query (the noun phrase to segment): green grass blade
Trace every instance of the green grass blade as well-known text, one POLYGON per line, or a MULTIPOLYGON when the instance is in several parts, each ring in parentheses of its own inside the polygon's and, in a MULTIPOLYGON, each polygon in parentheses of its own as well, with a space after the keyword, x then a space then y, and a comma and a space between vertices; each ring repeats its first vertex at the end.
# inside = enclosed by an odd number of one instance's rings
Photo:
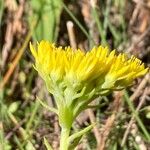
POLYGON ((124 99, 128 105, 134 116, 139 126, 143 132, 148 141, 150 141, 150 135, 146 129, 143 123, 138 115, 138 113, 135 109, 132 102, 129 97, 127 91, 125 91, 124 94, 124 99))
POLYGON ((2 18, 4 7, 4 0, 0 0, 0 27, 2 22, 2 18))
POLYGON ((52 148, 45 137, 44 138, 44 145, 46 146, 47 150, 54 150, 52 148))
POLYGON ((92 7, 93 19, 95 19, 95 21, 97 25, 98 29, 101 39, 101 44, 103 45, 107 45, 106 37, 105 32, 103 28, 102 23, 100 21, 97 11, 95 7, 92 7))
POLYGON ((35 20, 37 22, 36 26, 34 30, 33 36, 34 40, 38 40, 39 41, 44 39, 45 40, 50 40, 48 41, 52 42, 56 41, 58 34, 58 27, 60 19, 60 15, 62 10, 62 6, 61 4, 62 0, 31 0, 30 5, 32 9, 32 15, 29 15, 29 19, 28 20, 30 25, 32 20, 35 20))
POLYGON ((33 121, 34 121, 35 116, 40 106, 40 102, 38 101, 36 101, 31 115, 28 122, 27 123, 26 128, 26 132, 28 132, 31 126, 33 121))
POLYGON ((94 44, 94 41, 90 35, 83 26, 74 15, 67 7, 64 3, 62 3, 63 7, 65 10, 74 21, 81 30, 85 35, 88 39, 89 41, 93 41, 94 44))

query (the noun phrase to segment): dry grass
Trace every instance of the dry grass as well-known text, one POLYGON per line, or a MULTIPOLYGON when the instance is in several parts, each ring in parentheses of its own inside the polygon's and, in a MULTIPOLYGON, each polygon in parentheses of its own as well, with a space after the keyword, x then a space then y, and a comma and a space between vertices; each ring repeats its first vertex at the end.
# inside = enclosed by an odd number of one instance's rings
MULTIPOLYGON (((37 94, 41 99, 45 99, 48 105, 55 106, 54 98, 46 92, 45 86, 32 67, 32 58, 29 51, 28 45, 31 40, 34 42, 44 39, 55 42, 59 45, 70 45, 75 48, 77 47, 88 50, 94 45, 102 44, 107 45, 112 49, 116 49, 120 52, 124 52, 129 55, 133 54, 144 62, 146 66, 150 66, 150 2, 145 0, 126 0, 122 1, 118 0, 86 0, 68 1, 52 0, 1 0, 0 5, 0 58, 0 150, 9 150, 13 149, 26 150, 44 150, 43 138, 45 137, 52 144, 53 148, 57 150, 59 145, 59 140, 60 129, 58 123, 57 116, 43 108, 35 98, 37 94)), ((97 124, 91 133, 87 134, 81 141, 78 147, 79 150, 130 150, 150 150, 150 75, 149 72, 146 76, 135 81, 134 85, 124 91, 116 92, 106 97, 100 98, 94 102, 100 107, 90 109, 86 112, 80 115, 72 128, 72 132, 80 129, 90 123, 97 121, 97 124)))

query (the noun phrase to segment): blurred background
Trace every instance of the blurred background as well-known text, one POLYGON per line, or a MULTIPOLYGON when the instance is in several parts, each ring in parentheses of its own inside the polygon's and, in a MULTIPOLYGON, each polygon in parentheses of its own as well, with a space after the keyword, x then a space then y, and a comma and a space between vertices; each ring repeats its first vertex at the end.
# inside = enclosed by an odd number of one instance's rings
MULTIPOLYGON (((66 46, 70 45, 74 48, 80 48, 87 51, 93 47, 101 44, 117 50, 117 52, 125 52, 129 56, 134 55, 142 60, 148 68, 150 64, 150 0, 61 0, 0 0, 0 150, 46 150, 42 139, 45 137, 49 143, 53 146, 54 150, 57 150, 59 146, 59 140, 60 128, 58 124, 58 120, 56 115, 42 107, 36 99, 36 95, 46 102, 49 106, 56 106, 53 97, 48 93, 42 80, 33 68, 33 60, 29 48, 29 42, 35 43, 44 39, 62 46, 66 46)), ((107 97, 98 98, 94 103, 99 106, 96 108, 89 109, 78 117, 72 128, 72 132, 77 131, 91 123, 96 121, 97 123, 93 130, 83 137, 77 149, 82 150, 150 150, 150 75, 149 73, 144 77, 136 80, 132 86, 124 91, 115 92, 107 97)))

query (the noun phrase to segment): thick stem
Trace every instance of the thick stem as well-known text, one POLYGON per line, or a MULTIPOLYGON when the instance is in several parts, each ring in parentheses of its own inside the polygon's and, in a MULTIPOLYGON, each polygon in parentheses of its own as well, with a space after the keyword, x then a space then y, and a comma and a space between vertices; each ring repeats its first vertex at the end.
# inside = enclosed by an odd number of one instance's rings
POLYGON ((66 128, 64 128, 62 127, 61 131, 60 144, 60 149, 58 150, 68 150, 69 144, 68 137, 69 139, 70 129, 66 128))

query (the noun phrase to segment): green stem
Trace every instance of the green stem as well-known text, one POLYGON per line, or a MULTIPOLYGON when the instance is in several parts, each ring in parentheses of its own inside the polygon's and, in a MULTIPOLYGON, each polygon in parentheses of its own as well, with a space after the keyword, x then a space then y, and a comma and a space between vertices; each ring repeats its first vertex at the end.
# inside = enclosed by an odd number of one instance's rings
POLYGON ((62 127, 61 131, 60 144, 60 150, 68 150, 69 144, 69 140, 68 140, 70 132, 70 129, 62 127))

